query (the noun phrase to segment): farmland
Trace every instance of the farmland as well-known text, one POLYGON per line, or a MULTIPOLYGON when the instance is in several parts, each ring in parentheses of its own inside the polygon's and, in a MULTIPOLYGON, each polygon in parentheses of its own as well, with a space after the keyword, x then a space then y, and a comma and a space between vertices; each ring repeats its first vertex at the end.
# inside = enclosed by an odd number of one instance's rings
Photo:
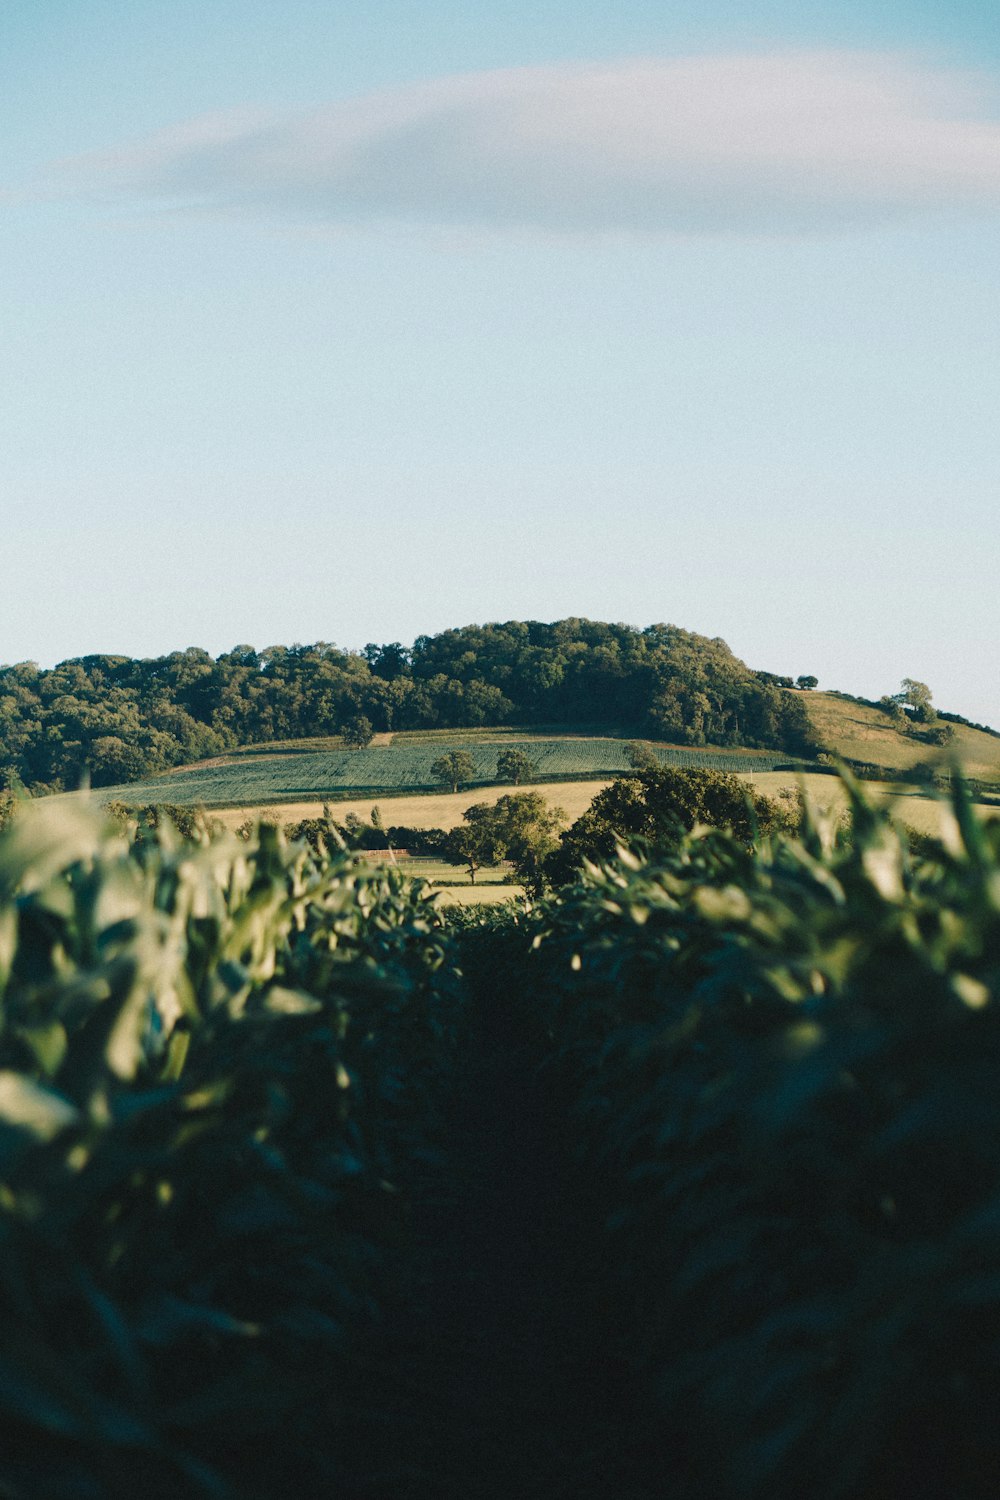
MULTIPOLYGON (((947 802, 921 793, 919 789, 908 783, 865 782, 866 794, 877 804, 887 807, 896 821, 920 833, 936 835, 940 832, 943 817, 949 816, 947 802)), ((783 772, 751 773, 746 779, 760 792, 771 797, 795 790, 800 784, 815 807, 823 810, 844 809, 848 805, 843 783, 836 777, 808 773, 800 777, 783 772)), ((993 803, 976 803, 976 811, 985 818, 997 816, 1000 811, 993 803)))
MULTIPOLYGON (((347 796, 390 796, 438 789, 441 785, 430 770, 434 760, 454 749, 470 753, 476 766, 469 788, 497 783, 497 741, 473 736, 407 736, 403 743, 391 742, 359 750, 268 747, 249 753, 216 758, 152 778, 101 790, 103 800, 122 799, 133 805, 161 802, 217 808, 252 807, 341 799, 347 796)), ((534 782, 593 781, 605 779, 629 769, 625 740, 619 738, 568 736, 556 738, 519 737, 502 740, 502 746, 522 748, 534 763, 534 782)), ((776 752, 654 745, 655 756, 664 764, 742 772, 771 770, 790 763, 788 757, 776 752)))
MULTIPOLYGON (((452 829, 461 822, 463 813, 472 801, 492 803, 511 791, 510 785, 464 789, 458 793, 440 792, 394 796, 377 804, 386 826, 452 829)), ((561 806, 571 821, 577 818, 590 804, 594 797, 607 783, 607 778, 599 779, 524 785, 516 790, 539 792, 550 806, 561 806)), ((230 828, 238 827, 245 819, 249 810, 266 814, 273 821, 291 822, 322 815, 323 801, 311 799, 287 804, 254 804, 220 809, 216 815, 230 828)), ((374 803, 373 798, 349 797, 330 799, 331 809, 340 822, 351 813, 367 823, 374 803)))
MULTIPOLYGON (((458 825, 471 802, 493 803, 512 789, 498 785, 461 791, 402 795, 379 801, 371 796, 328 799, 338 821, 352 814, 367 823, 376 802, 386 826, 451 829, 458 825)), ((822 774, 766 771, 743 773, 750 784, 766 796, 773 797, 804 788, 814 805, 823 810, 846 806, 843 787, 838 778, 822 774)), ((942 803, 907 784, 865 783, 868 794, 879 803, 892 803, 896 819, 923 833, 936 833, 940 826, 942 803)), ((608 777, 597 780, 529 784, 518 790, 539 792, 549 806, 562 808, 570 822, 575 821, 608 783, 608 777)), ((250 812, 281 822, 293 822, 322 815, 322 800, 307 799, 290 803, 252 803, 220 809, 214 814, 229 828, 239 827, 250 812)), ((982 816, 996 816, 996 807, 977 803, 982 816)))

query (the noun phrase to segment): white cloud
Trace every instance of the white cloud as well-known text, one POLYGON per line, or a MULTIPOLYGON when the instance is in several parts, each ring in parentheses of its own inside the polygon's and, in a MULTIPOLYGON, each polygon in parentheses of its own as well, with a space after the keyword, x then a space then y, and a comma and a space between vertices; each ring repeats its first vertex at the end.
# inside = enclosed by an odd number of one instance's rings
POLYGON ((130 147, 66 163, 77 187, 177 209, 263 215, 334 225, 388 222, 475 228, 528 228, 552 232, 797 233, 877 224, 919 211, 1000 208, 1000 113, 990 80, 893 55, 825 52, 635 60, 617 63, 523 68, 451 77, 350 100, 299 117, 236 115, 191 121, 130 147))

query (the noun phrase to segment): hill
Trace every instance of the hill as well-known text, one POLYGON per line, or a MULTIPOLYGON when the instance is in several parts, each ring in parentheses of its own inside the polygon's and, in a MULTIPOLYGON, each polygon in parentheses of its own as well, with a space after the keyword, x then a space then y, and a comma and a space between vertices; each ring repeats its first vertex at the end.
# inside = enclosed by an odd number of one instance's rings
POLYGON ((348 652, 322 641, 311 646, 238 647, 215 658, 197 647, 144 661, 121 656, 84 656, 45 670, 30 662, 0 668, 0 774, 37 792, 75 788, 86 775, 95 787, 144 781, 174 767, 232 752, 236 747, 341 734, 351 728, 368 732, 487 730, 509 724, 643 736, 679 745, 763 748, 791 755, 809 754, 809 723, 799 695, 782 690, 792 680, 749 668, 722 642, 669 625, 631 626, 572 618, 552 623, 516 621, 457 629, 418 638, 410 648, 395 642, 348 652))
POLYGON ((799 695, 807 712, 814 736, 823 749, 851 762, 866 763, 908 777, 924 768, 929 772, 942 763, 957 759, 967 776, 990 787, 1000 787, 1000 737, 947 716, 944 720, 953 736, 944 748, 930 743, 921 725, 896 725, 880 707, 839 693, 811 691, 799 695))
MULTIPOLYGON (((475 784, 494 781, 496 744, 533 740, 542 780, 607 777, 626 768, 622 742, 630 737, 656 741, 667 762, 740 770, 734 755, 767 754, 772 765, 812 759, 822 750, 881 768, 885 774, 918 777, 941 759, 926 725, 898 725, 880 707, 830 693, 793 689, 792 678, 748 667, 721 641, 668 625, 632 626, 571 618, 549 624, 534 621, 468 626, 418 638, 410 648, 395 642, 348 652, 328 643, 257 650, 243 645, 214 658, 196 647, 143 661, 123 656, 83 656, 44 670, 31 662, 0 668, 0 787, 24 785, 35 794, 76 788, 84 778, 97 788, 131 787, 130 800, 196 802, 217 806, 428 789, 433 754, 458 743, 476 758, 475 784), (348 755, 344 732, 371 747, 348 755)), ((1000 784, 1000 738, 956 720, 954 747, 971 775, 990 788, 1000 784)))

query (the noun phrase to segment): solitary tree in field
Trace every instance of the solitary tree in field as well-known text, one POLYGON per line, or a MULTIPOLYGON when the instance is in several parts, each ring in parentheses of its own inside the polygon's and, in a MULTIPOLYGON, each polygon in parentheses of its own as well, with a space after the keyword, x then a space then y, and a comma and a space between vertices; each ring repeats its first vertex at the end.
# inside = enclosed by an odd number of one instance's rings
POLYGON ((660 762, 648 741, 631 741, 626 744, 625 751, 625 756, 630 767, 637 770, 656 769, 660 762))
POLYGON ((811 675, 799 675, 796 680, 796 686, 800 689, 807 690, 811 690, 817 687, 818 683, 818 677, 811 675))
POLYGON ((914 719, 922 723, 933 723, 936 717, 932 702, 932 693, 927 684, 908 678, 903 678, 900 693, 896 695, 897 701, 912 708, 914 719))
POLYGON ((541 895, 544 884, 544 862, 558 847, 558 835, 568 820, 562 807, 550 807, 539 792, 520 792, 500 797, 490 812, 490 823, 494 830, 498 858, 505 858, 513 864, 518 878, 534 895, 541 895))
MULTIPOLYGON (((496 853, 492 831, 486 823, 475 820, 458 825, 447 834, 443 850, 446 859, 454 863, 463 864, 467 868, 471 883, 475 884, 477 871, 485 864, 492 864, 499 857, 496 853)), ((475 809, 470 809, 464 816, 468 818, 475 809)))
POLYGON ((497 781, 511 781, 515 786, 530 777, 534 770, 534 765, 527 753, 518 747, 508 747, 498 753, 497 768, 497 781))
POLYGON ((513 864, 518 878, 536 894, 540 893, 543 882, 543 865, 546 858, 557 848, 559 831, 566 821, 562 808, 551 808, 537 791, 505 794, 494 804, 476 803, 463 813, 463 823, 448 835, 445 848, 446 858, 466 865, 473 883, 478 869, 485 864, 493 864, 506 859, 513 864))
POLYGON ((370 720, 366 716, 359 714, 348 720, 343 731, 343 741, 348 748, 355 749, 365 748, 371 743, 374 733, 373 727, 370 720))
POLYGON ((18 799, 11 790, 5 788, 0 791, 0 830, 13 818, 18 806, 18 799))
POLYGON ((469 752, 462 750, 456 750, 441 756, 432 763, 431 773, 434 778, 450 786, 456 794, 460 786, 472 780, 475 774, 475 761, 469 752))

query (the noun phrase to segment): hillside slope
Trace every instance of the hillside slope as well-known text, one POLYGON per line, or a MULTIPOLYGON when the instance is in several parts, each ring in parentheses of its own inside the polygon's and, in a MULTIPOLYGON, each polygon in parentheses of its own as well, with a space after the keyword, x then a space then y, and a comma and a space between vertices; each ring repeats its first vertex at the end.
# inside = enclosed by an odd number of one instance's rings
POLYGON ((836 693, 812 691, 795 694, 804 704, 815 735, 825 750, 849 760, 876 764, 891 771, 908 772, 919 766, 945 764, 957 760, 970 778, 1000 786, 1000 738, 963 724, 953 724, 954 736, 947 748, 937 748, 920 737, 920 726, 914 726, 910 732, 896 727, 885 713, 879 709, 836 693))

